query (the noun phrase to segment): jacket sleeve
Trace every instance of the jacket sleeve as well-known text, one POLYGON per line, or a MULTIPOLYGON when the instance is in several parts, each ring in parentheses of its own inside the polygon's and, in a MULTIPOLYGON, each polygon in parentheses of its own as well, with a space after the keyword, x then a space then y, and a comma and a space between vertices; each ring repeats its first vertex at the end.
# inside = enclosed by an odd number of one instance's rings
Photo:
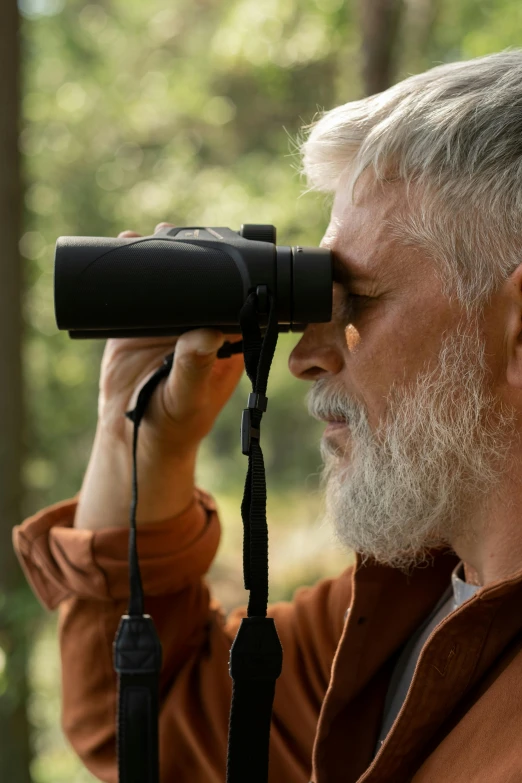
MULTIPOLYGON (((231 692, 228 664, 229 648, 245 611, 239 608, 226 619, 210 596, 204 577, 219 545, 219 520, 214 499, 204 491, 196 488, 192 504, 176 518, 139 527, 138 544, 147 611, 153 617, 164 649, 161 682, 160 751, 162 783, 223 783, 225 775, 228 720, 231 692)), ((102 781, 117 783, 115 734, 117 681, 112 664, 112 645, 120 617, 127 610, 128 588, 127 548, 128 529, 124 527, 93 531, 74 529, 75 500, 51 506, 14 529, 14 545, 27 577, 40 601, 50 610, 60 605, 59 633, 62 664, 62 722, 65 733, 89 770, 102 781)), ((270 780, 274 783, 308 783, 313 739, 347 605, 350 578, 335 580, 325 580, 314 587, 299 590, 293 602, 273 605, 269 612, 275 619, 284 650, 283 672, 277 683, 271 739, 270 780)))

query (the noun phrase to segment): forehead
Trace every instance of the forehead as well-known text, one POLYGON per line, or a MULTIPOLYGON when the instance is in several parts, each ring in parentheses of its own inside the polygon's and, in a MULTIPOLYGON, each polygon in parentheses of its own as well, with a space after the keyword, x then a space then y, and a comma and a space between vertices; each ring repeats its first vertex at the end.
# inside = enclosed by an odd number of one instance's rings
POLYGON ((386 277, 390 274, 408 274, 413 271, 412 267, 426 262, 417 248, 407 247, 398 238, 397 229, 408 210, 408 201, 405 184, 401 181, 387 182, 377 182, 369 172, 365 172, 357 183, 352 200, 348 181, 344 177, 336 191, 329 224, 321 244, 333 251, 336 262, 344 267, 354 276, 386 277))

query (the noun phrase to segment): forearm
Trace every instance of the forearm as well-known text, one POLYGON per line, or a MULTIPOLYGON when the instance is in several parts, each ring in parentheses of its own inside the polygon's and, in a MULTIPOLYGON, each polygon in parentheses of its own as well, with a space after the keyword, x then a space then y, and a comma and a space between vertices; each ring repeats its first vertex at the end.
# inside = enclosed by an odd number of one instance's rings
MULTIPOLYGON (((129 513, 132 491, 132 453, 126 443, 109 436, 98 428, 89 463, 84 479, 75 518, 74 527, 81 529, 96 530, 129 524, 129 513)), ((138 486, 139 492, 137 518, 139 524, 165 520, 183 512, 192 502, 195 485, 195 469, 197 453, 194 449, 182 457, 156 450, 153 455, 145 453, 144 448, 138 450, 138 486)), ((147 445, 142 442, 140 448, 147 445)))
MULTIPOLYGON (((63 725, 74 747, 95 775, 108 783, 116 783, 117 773, 115 754, 116 682, 112 659, 112 645, 120 617, 128 608, 128 536, 124 526, 94 531, 72 529, 77 504, 71 501, 57 504, 36 514, 14 529, 15 548, 29 580, 40 601, 50 610, 61 604, 60 638, 62 662, 63 702, 63 725)), ((143 584, 146 597, 145 610, 153 616, 163 646, 163 664, 161 682, 162 698, 192 657, 197 662, 206 643, 209 608, 208 591, 202 579, 210 566, 219 542, 219 521, 213 498, 200 489, 195 489, 195 502, 175 519, 142 526, 137 533, 143 584)), ((229 681, 225 658, 222 680, 229 681)))
POLYGON ((137 522, 141 524, 171 519, 181 513, 190 505, 194 495, 196 458, 199 445, 211 430, 217 416, 236 388, 244 368, 242 354, 217 361, 217 353, 226 336, 216 330, 198 329, 173 338, 136 338, 108 340, 102 362, 98 408, 98 427, 89 465, 83 483, 74 527, 85 530, 96 530, 128 525, 132 490, 132 424, 124 414, 134 408, 141 386, 161 364, 165 357, 175 349, 174 362, 168 377, 161 381, 151 398, 140 426, 138 446, 138 496, 137 522))

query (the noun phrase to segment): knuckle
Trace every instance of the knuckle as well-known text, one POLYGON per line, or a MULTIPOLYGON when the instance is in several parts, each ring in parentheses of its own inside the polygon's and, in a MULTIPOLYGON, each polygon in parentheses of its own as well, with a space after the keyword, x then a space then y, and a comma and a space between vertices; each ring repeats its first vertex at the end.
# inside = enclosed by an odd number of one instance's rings
POLYGON ((178 358, 178 365, 185 371, 197 373, 211 368, 215 360, 215 354, 205 355, 190 352, 184 354, 178 358))
POLYGON ((155 227, 154 231, 155 233, 162 229, 163 228, 169 227, 173 227, 173 224, 166 222, 159 222, 155 227))

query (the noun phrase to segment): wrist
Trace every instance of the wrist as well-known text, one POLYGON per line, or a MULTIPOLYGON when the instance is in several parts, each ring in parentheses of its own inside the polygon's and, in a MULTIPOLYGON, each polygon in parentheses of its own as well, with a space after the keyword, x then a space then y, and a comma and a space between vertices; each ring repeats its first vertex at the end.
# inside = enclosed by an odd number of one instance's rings
MULTIPOLYGON (((84 479, 75 520, 75 527, 91 530, 128 525, 132 495, 132 448, 130 444, 107 433, 98 427, 89 463, 84 479)), ((152 448, 151 443, 142 443, 140 436, 138 443, 138 493, 137 524, 164 520, 182 513, 191 503, 194 495, 197 448, 192 448, 182 455, 152 448)))

